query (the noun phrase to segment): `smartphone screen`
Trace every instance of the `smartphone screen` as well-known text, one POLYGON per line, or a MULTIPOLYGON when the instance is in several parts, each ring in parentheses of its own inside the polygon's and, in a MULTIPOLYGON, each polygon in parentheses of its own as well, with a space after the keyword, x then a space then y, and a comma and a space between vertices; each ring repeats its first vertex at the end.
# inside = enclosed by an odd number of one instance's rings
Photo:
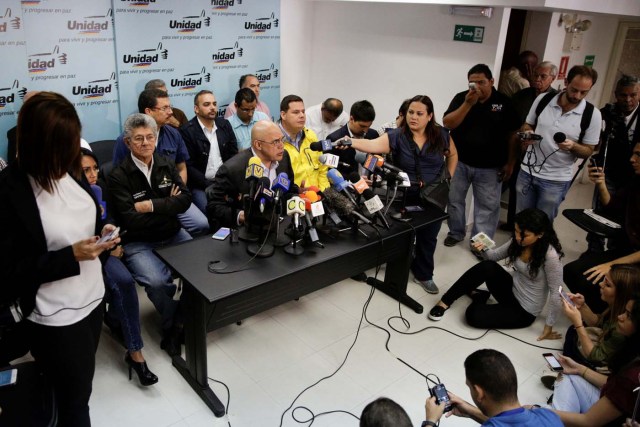
POLYGON ((217 230, 215 234, 211 237, 214 239, 219 240, 225 240, 226 238, 230 233, 230 229, 226 227, 221 227, 221 228, 217 230))
POLYGON ((117 227, 109 233, 101 237, 97 242, 98 244, 106 242, 114 239, 118 237, 120 228, 118 227, 117 227))
POLYGON ((11 385, 15 384, 17 379, 17 369, 9 369, 11 370, 7 370, 0 372, 0 387, 2 386, 11 385))
POLYGON ((544 353, 543 356, 553 371, 562 371, 563 369, 560 363, 559 362, 552 353, 544 353))
POLYGON ((560 285, 559 290, 558 290, 562 298, 570 304, 570 305, 575 307, 575 305, 568 295, 563 290, 561 286, 560 285))

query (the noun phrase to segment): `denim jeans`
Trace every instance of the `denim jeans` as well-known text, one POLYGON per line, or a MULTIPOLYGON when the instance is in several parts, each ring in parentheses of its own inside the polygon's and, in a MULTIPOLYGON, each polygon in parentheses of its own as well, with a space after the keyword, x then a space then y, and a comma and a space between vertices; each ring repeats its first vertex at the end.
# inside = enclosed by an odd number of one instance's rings
POLYGON ((135 281, 130 273, 120 259, 113 256, 109 256, 104 267, 104 274, 105 284, 108 290, 110 298, 109 306, 106 315, 112 319, 118 324, 119 322, 123 334, 126 347, 129 352, 140 351, 143 347, 143 343, 141 333, 139 315, 139 304, 135 281))
POLYGON ((579 375, 566 375, 562 374, 555 383, 552 403, 551 408, 558 410, 579 413, 586 413, 600 397, 600 389, 590 383, 579 375))
POLYGON ((206 216, 193 202, 188 209, 188 210, 181 214, 178 214, 177 216, 183 228, 193 237, 205 234, 209 232, 209 224, 206 216))
POLYGON ((438 234, 442 224, 442 220, 417 229, 416 235, 416 254, 411 266, 411 269, 416 279, 424 281, 433 279, 434 263, 434 255, 436 247, 438 234))
POLYGON ((538 208, 547 214, 552 222, 557 216, 560 204, 564 201, 566 195, 571 185, 571 181, 555 181, 538 178, 522 170, 519 173, 516 185, 517 198, 516 207, 516 213, 528 208, 538 208))
POLYGON ((177 289, 172 280, 171 270, 153 253, 153 250, 168 245, 190 240, 191 236, 182 228, 173 238, 157 242, 132 242, 124 245, 125 255, 124 259, 127 267, 132 274, 137 283, 144 287, 149 299, 161 316, 162 329, 167 330, 171 328, 176 310, 179 302, 172 299, 177 289))
POLYGON ((474 221, 472 232, 472 236, 482 231, 492 238, 495 233, 499 219, 501 190, 501 183, 498 175, 501 169, 495 168, 478 168, 469 166, 459 161, 451 183, 448 208, 449 220, 448 218, 449 231, 448 235, 457 240, 463 240, 466 233, 466 222, 465 218, 466 196, 470 185, 472 186, 474 201, 474 221))
POLYGON ((206 211, 207 199, 205 191, 200 189, 191 189, 193 206, 194 204, 202 213, 206 215, 206 211))

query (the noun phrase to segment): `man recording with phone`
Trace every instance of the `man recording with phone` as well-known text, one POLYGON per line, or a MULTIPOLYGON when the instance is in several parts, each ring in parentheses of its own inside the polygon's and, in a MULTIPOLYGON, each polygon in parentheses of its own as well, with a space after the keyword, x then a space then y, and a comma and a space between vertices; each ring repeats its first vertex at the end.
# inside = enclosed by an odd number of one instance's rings
MULTIPOLYGON (((526 409, 520 404, 517 394, 518 383, 515 368, 506 355, 491 349, 481 349, 468 356, 464 363, 466 380, 466 384, 469 388, 472 399, 476 406, 469 403, 449 391, 449 396, 452 409, 446 416, 454 415, 460 417, 471 418, 483 426, 513 426, 536 427, 543 426, 556 427, 564 426, 558 416, 548 409, 538 408, 526 409)), ((436 426, 443 414, 445 406, 444 402, 437 403, 435 395, 427 399, 425 406, 426 419, 421 426, 436 426)))
POLYGON ((516 213, 528 208, 538 208, 547 214, 552 221, 557 215, 559 207, 566 195, 572 182, 573 166, 577 158, 585 159, 589 157, 598 143, 601 124, 601 115, 599 110, 593 108, 585 99, 597 79, 597 73, 594 69, 584 66, 574 66, 569 71, 565 81, 566 89, 557 95, 549 94, 541 94, 532 105, 522 130, 526 133, 534 132, 543 138, 522 138, 522 143, 526 150, 516 184, 517 198, 516 213), (538 108, 543 105, 542 111, 538 108))

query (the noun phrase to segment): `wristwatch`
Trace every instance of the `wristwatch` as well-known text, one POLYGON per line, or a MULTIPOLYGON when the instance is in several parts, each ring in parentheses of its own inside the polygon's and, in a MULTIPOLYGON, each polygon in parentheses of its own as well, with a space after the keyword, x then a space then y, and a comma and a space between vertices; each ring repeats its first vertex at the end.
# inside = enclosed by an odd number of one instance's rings
POLYGON ((438 424, 433 422, 434 421, 426 420, 422 422, 421 427, 438 427, 438 424))

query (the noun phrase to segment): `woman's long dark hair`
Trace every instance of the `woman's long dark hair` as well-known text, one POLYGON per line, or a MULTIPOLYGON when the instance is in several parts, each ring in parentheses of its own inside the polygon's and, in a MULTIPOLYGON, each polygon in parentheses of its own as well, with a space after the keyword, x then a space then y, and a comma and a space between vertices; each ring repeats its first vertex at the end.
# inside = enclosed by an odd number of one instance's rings
POLYGON ((609 360, 608 367, 613 374, 617 373, 627 365, 640 357, 640 293, 636 293, 632 299, 634 302, 630 317, 631 322, 635 325, 635 332, 630 336, 626 337, 623 345, 613 354, 609 360))
MULTIPOLYGON (((544 263, 547 251, 550 245, 554 247, 560 258, 564 256, 561 245, 551 222, 545 212, 535 208, 529 208, 523 210, 516 215, 514 221, 518 226, 522 234, 523 232, 528 231, 541 236, 531 247, 531 258, 529 264, 529 273, 532 278, 536 277, 540 268, 544 263)), ((513 264, 518 257, 522 254, 524 247, 518 244, 515 239, 515 230, 514 237, 508 249, 508 258, 507 265, 513 264)))
MULTIPOLYGON (((423 104, 427 107, 427 114, 433 114, 432 118, 428 123, 425 132, 428 144, 427 152, 436 152, 445 154, 449 151, 446 148, 446 142, 443 137, 441 132, 442 126, 436 122, 434 109, 432 100, 427 95, 417 95, 409 100, 409 105, 414 102, 419 102, 423 104)), ((409 141, 413 141, 413 136, 407 122, 408 106, 405 114, 404 121, 402 125, 403 131, 409 140, 409 141)))

